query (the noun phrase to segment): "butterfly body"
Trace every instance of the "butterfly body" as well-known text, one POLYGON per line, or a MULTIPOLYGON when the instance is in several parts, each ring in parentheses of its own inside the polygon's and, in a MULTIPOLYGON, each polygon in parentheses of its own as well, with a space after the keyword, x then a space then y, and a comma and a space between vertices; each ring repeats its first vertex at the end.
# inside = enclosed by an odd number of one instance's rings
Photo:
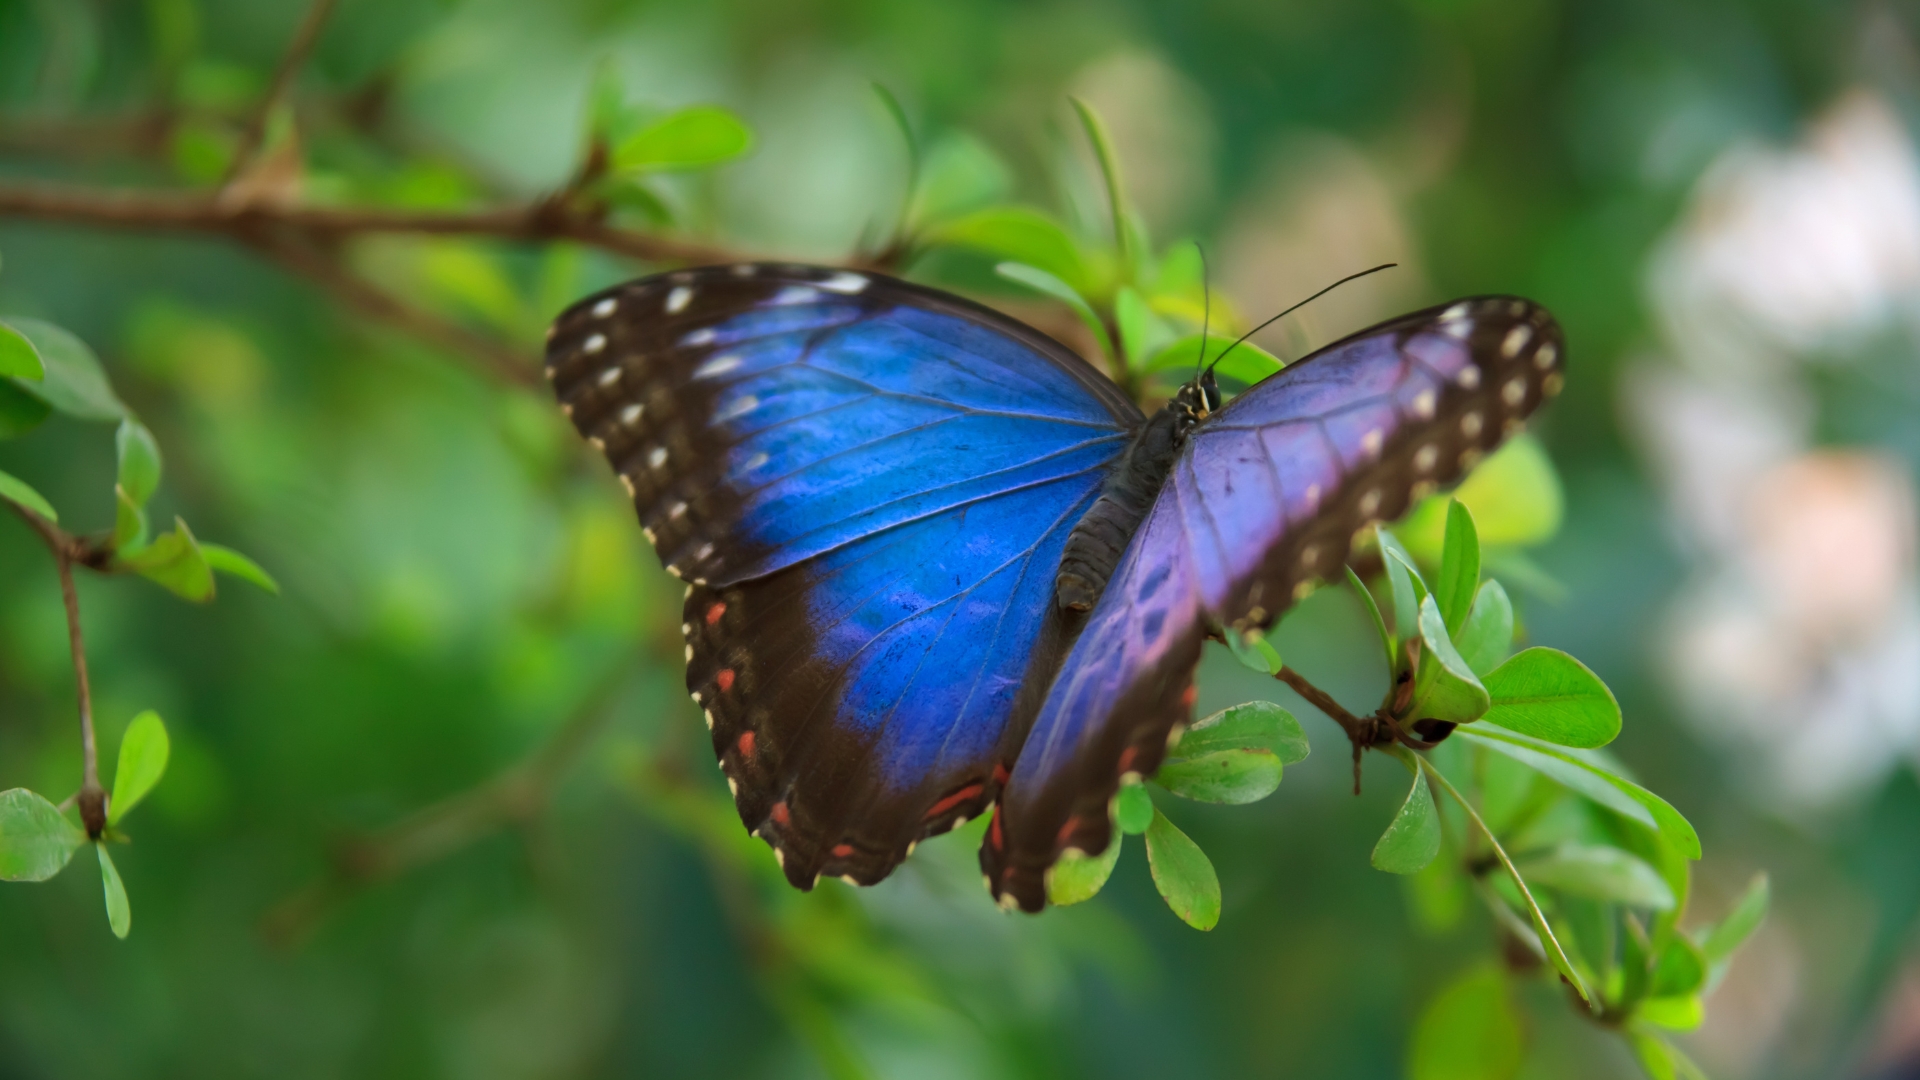
POLYGON ((980 858, 995 896, 1033 911, 1044 905, 1046 871, 1067 847, 1098 853, 1108 841, 1107 804, 1125 774, 1150 775, 1192 709, 1192 672, 1209 632, 1269 625, 1312 580, 1337 571, 1356 527, 1396 516, 1424 489, 1455 478, 1558 386, 1559 330, 1540 308, 1513 298, 1486 298, 1410 315, 1321 350, 1226 404, 1196 379, 1150 419, 1095 369, 1043 334, 967 301, 884 277, 819 268, 749 264, 655 275, 586 299, 555 321, 547 369, 564 410, 619 474, 664 565, 686 581, 687 689, 702 708, 745 827, 769 841, 793 884, 806 889, 824 873, 867 885, 883 878, 919 841, 997 806, 980 858))

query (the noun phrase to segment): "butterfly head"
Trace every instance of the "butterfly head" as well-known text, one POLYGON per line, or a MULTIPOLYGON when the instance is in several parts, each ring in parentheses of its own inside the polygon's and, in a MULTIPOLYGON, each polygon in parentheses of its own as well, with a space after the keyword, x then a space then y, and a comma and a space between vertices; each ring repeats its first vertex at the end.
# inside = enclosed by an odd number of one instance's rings
POLYGON ((1201 422, 1221 408, 1221 393, 1212 368, 1208 367, 1189 382, 1181 386, 1169 404, 1176 416, 1176 434, 1182 438, 1201 422))

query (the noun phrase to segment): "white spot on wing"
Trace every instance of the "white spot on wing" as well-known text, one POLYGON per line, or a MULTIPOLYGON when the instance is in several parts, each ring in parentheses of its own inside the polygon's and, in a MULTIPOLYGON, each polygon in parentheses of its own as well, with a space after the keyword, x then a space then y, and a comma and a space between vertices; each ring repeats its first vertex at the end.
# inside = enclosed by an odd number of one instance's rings
POLYGON ((692 374, 691 378, 698 380, 719 376, 734 370, 740 366, 742 361, 739 356, 730 354, 713 358, 700 365, 692 374))
POLYGON ((1431 388, 1418 393, 1413 402, 1413 409, 1417 417, 1424 419, 1429 419, 1435 414, 1436 400, 1436 394, 1431 388))
POLYGON ((591 315, 596 318, 605 318, 613 314, 617 307, 617 299, 609 297, 598 301, 590 310, 591 315))
POLYGON ((1536 366, 1542 370, 1550 368, 1555 362, 1557 358, 1557 348, 1553 343, 1549 342, 1542 345, 1536 353, 1534 359, 1536 366))
POLYGON ((1383 433, 1381 429, 1375 428, 1367 431, 1363 436, 1361 441, 1364 452, 1371 456, 1379 454, 1383 441, 1383 433))
POLYGON ((1420 447, 1413 457, 1413 465, 1416 471, 1423 472, 1431 471, 1437 461, 1438 449, 1432 443, 1420 447))
POLYGON ((1476 365, 1468 364, 1456 376, 1456 382, 1465 389, 1472 390, 1479 386, 1481 379, 1480 369, 1476 365))
POLYGON ((1501 348, 1502 355, 1507 359, 1511 359, 1517 356, 1531 338, 1532 328, 1528 324, 1522 323, 1511 328, 1503 340, 1501 348))
POLYGON ((1378 487, 1365 492, 1359 502, 1359 510, 1362 516, 1370 517, 1378 510, 1381 500, 1381 493, 1378 487))
POLYGON ((607 343, 607 339, 604 334, 596 333, 588 337, 584 342, 582 347, 584 352, 589 355, 595 355, 603 351, 607 343))
POLYGON ((644 411, 642 405, 635 403, 624 406, 618 415, 619 422, 624 426, 633 427, 640 419, 644 411))
POLYGON ((1460 427, 1463 434, 1469 438, 1475 438, 1480 434, 1483 424, 1482 417, 1478 411, 1470 411, 1462 416, 1460 427))
POLYGON ((711 328, 701 328, 684 335, 681 339, 681 344, 689 346, 701 346, 712 343, 716 337, 716 331, 711 328))
POLYGON ((647 457, 648 466, 657 469, 665 464, 668 458, 668 452, 665 447, 656 446, 649 451, 647 457))
POLYGON ((768 303, 772 305, 786 305, 811 303, 819 300, 819 293, 817 289, 807 286, 789 286, 779 291, 768 303))
POLYGON ((684 516, 688 509, 688 504, 685 501, 677 502, 670 508, 669 515, 671 519, 678 519, 684 516))
POLYGON ((1524 401, 1527 387, 1525 377, 1517 376, 1503 385, 1501 393, 1502 399, 1508 406, 1518 406, 1524 401))
POLYGON ((731 272, 734 276, 741 277, 751 277, 756 273, 757 268, 754 264, 746 263, 742 263, 731 266, 731 272))
POLYGON ((692 299, 693 293, 689 287, 683 286, 677 286, 669 292, 665 305, 666 312, 670 314, 676 314, 684 310, 692 299))
POLYGON ((734 399, 717 412, 712 419, 717 422, 728 421, 743 416, 757 408, 760 403, 756 395, 744 395, 734 399))
POLYGON ((871 283, 868 278, 860 274, 849 272, 841 272, 830 278, 819 283, 819 287, 831 291, 851 295, 862 291, 871 283))
POLYGON ((619 381, 622 376, 622 370, 618 365, 604 369, 597 380, 598 385, 603 388, 608 387, 619 381))

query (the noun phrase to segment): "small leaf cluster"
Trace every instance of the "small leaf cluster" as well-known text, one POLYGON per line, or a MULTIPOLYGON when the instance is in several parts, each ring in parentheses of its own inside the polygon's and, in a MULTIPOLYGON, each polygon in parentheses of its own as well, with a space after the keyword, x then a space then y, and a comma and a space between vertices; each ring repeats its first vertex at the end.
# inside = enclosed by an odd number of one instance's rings
POLYGON ((1199 802, 1236 805, 1261 801, 1278 790, 1285 767, 1303 761, 1310 753, 1307 738, 1292 713, 1272 702, 1254 701, 1223 710, 1198 721, 1182 734, 1151 781, 1128 778, 1112 801, 1113 836, 1102 853, 1090 855, 1070 849, 1048 874, 1049 900, 1060 906, 1091 900, 1105 885, 1119 859, 1126 835, 1143 836, 1152 879, 1164 900, 1180 919, 1199 930, 1211 930, 1220 919, 1221 897, 1217 874, 1205 853, 1158 808, 1149 788, 1199 802))
MULTIPOLYGON (((1421 734, 1389 749, 1413 774, 1410 791, 1375 847, 1372 862, 1380 870, 1412 876, 1416 909, 1436 928, 1457 923, 1464 895, 1479 899, 1504 937, 1566 984, 1594 1020, 1621 1033, 1654 1078, 1700 1075, 1664 1033, 1698 1026, 1711 980, 1765 914, 1766 886, 1762 878, 1726 919, 1690 933, 1679 928, 1701 842, 1691 824, 1666 801, 1638 784, 1602 749, 1621 731, 1621 709, 1604 683, 1580 662, 1558 650, 1533 646, 1513 654, 1513 602, 1497 581, 1483 580, 1475 518, 1462 502, 1448 505, 1441 557, 1428 578, 1392 531, 1377 534, 1393 619, 1383 617, 1371 591, 1350 572, 1351 584, 1371 614, 1387 657, 1392 680, 1381 713, 1402 730, 1421 734)), ((1504 973, 1476 967, 1435 996, 1410 1043, 1412 1076, 1505 1076, 1517 1069, 1521 1026, 1511 1020, 1504 973)))
MULTIPOLYGON (((156 786, 165 773, 170 753, 170 742, 162 719, 149 709, 136 716, 123 735, 108 806, 108 828, 93 842, 102 876, 106 911, 112 933, 123 940, 130 933, 131 917, 127 891, 106 845, 110 842, 128 843, 128 837, 119 828, 121 821, 156 786)), ((89 837, 63 810, 41 795, 24 787, 0 791, 0 881, 44 882, 60 872, 89 837)))
POLYGON ((618 217, 630 217, 651 226, 675 225, 685 214, 676 211, 659 181, 664 174, 699 171, 732 161, 749 153, 755 143, 752 131, 736 113, 716 104, 699 104, 667 112, 631 101, 622 80, 609 64, 600 66, 589 92, 585 152, 569 194, 618 217))
MULTIPOLYGON (((0 497, 54 548, 64 575, 74 563, 104 574, 137 574, 193 602, 213 599, 216 572, 233 575, 275 592, 278 585, 251 558, 229 548, 199 541, 177 515, 171 529, 154 537, 147 512, 162 477, 162 455, 154 437, 117 395, 96 355, 78 337, 55 325, 29 318, 0 317, 0 440, 26 436, 56 414, 80 421, 116 423, 116 473, 113 488, 113 525, 104 533, 76 538, 60 529, 61 516, 50 500, 21 478, 0 470, 0 497)), ((119 823, 159 783, 169 756, 169 738, 161 718, 150 709, 135 717, 124 732, 112 789, 107 796, 105 827, 92 837, 48 798, 22 787, 0 792, 0 881, 44 881, 62 870, 82 843, 94 842, 103 881, 109 925, 118 937, 128 936, 131 916, 126 888, 105 844, 127 840, 119 823)), ((68 618, 78 620, 78 609, 70 604, 68 618)))

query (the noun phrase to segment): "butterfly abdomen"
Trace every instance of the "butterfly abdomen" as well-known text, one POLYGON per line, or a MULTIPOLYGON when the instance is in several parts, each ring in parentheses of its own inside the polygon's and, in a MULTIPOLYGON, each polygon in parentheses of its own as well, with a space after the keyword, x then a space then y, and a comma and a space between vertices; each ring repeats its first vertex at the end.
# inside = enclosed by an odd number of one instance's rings
POLYGON ((1106 481, 1100 496, 1073 528, 1065 547, 1056 579, 1056 598, 1060 607, 1075 611, 1089 611, 1099 598, 1127 546, 1167 478, 1182 443, 1179 406, 1171 401, 1145 423, 1106 481))

